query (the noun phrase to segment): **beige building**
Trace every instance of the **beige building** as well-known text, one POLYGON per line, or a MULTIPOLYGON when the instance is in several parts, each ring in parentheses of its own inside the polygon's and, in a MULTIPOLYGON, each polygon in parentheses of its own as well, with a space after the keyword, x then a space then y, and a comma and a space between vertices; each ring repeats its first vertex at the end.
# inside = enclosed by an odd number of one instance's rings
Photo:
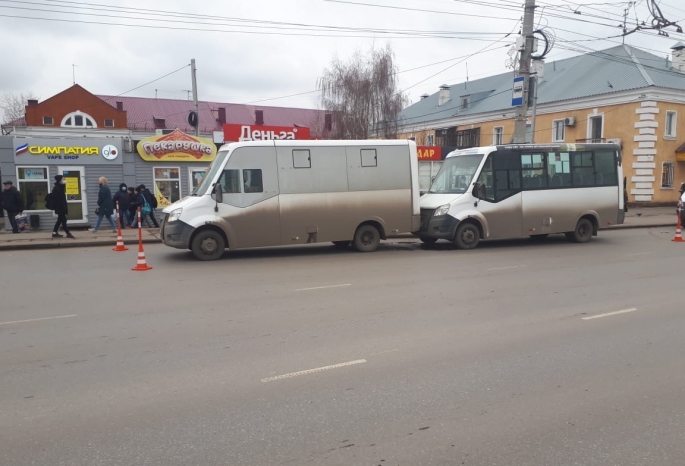
MULTIPOLYGON (((537 63, 539 80, 536 116, 529 116, 527 141, 537 143, 564 143, 615 142, 622 146, 629 202, 672 205, 677 201, 680 184, 685 179, 685 126, 685 44, 678 43, 671 49, 672 59, 657 56, 626 45, 546 64, 537 63)), ((432 96, 424 95, 420 101, 405 109, 401 115, 401 137, 414 138, 418 145, 442 147, 443 158, 451 149, 510 143, 514 127, 514 109, 511 105, 513 72, 469 82, 450 86, 444 85, 432 96)), ((426 185, 439 167, 440 161, 421 162, 422 183, 426 185)))

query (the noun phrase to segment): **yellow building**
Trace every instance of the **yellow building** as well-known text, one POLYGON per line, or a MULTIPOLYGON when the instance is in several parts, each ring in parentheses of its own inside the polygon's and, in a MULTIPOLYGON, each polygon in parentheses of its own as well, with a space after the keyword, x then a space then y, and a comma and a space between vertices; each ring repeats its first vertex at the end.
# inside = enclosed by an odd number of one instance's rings
MULTIPOLYGON (((550 63, 536 63, 539 82, 535 117, 529 115, 527 142, 550 143, 616 142, 622 146, 624 175, 627 179, 628 202, 655 205, 672 205, 677 201, 679 184, 685 181, 685 139, 685 44, 679 43, 672 47, 672 61, 626 45, 550 63)), ((451 149, 510 143, 513 133, 515 108, 511 106, 513 72, 450 86, 444 85, 434 95, 423 95, 420 101, 404 109, 400 117, 400 138, 414 138, 419 146, 440 146, 444 157, 451 149)), ((440 161, 421 162, 422 190, 439 168, 440 161)))

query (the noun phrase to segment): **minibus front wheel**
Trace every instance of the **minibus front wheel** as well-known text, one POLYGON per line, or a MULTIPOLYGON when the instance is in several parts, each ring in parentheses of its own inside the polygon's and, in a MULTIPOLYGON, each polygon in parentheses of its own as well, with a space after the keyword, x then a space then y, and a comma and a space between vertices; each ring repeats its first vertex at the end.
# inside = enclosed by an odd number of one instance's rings
POLYGON ((205 261, 217 260, 223 255, 226 245, 223 235, 217 231, 212 229, 206 229, 200 231, 194 235, 191 245, 191 249, 195 257, 200 260, 205 261))
POLYGON ((454 242, 458 249, 462 249, 467 250, 476 248, 480 240, 480 232, 478 226, 470 222, 461 222, 457 228, 454 240, 454 242))

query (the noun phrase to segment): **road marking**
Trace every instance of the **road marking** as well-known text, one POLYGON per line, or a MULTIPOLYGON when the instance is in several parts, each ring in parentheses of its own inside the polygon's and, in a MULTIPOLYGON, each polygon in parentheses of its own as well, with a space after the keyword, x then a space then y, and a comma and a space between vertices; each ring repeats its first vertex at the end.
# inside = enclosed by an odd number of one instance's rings
POLYGON ((519 268, 523 268, 528 266, 526 265, 519 265, 521 266, 516 265, 518 266, 514 266, 502 267, 486 269, 489 271, 502 270, 514 269, 519 268))
POLYGON ((399 349, 391 349, 393 350, 388 350, 375 353, 371 353, 370 356, 377 355, 379 355, 388 353, 397 352, 401 350, 399 349))
POLYGON ((634 312, 637 311, 637 308, 632 308, 628 309, 612 312, 597 315, 585 317, 582 318, 582 320, 590 320, 600 318, 617 315, 621 314, 634 312))
POLYGON ((345 367, 364 363, 368 362, 364 359, 357 360, 323 367, 321 367, 287 374, 271 377, 261 379, 261 381, 265 383, 299 376, 306 375, 323 371, 345 367))
POLYGON ((643 252, 641 253, 636 253, 624 255, 624 257, 630 257, 634 256, 647 255, 651 254, 651 252, 643 252))
POLYGON ((344 287, 351 286, 351 284, 341 284, 337 285, 333 285, 317 287, 298 289, 294 290, 296 291, 307 291, 324 289, 333 288, 344 287))
POLYGON ((15 321, 5 322, 0 322, 0 325, 6 325, 22 323, 39 321, 46 320, 59 319, 75 317, 78 315, 63 315, 65 316, 48 317, 31 319, 15 321))

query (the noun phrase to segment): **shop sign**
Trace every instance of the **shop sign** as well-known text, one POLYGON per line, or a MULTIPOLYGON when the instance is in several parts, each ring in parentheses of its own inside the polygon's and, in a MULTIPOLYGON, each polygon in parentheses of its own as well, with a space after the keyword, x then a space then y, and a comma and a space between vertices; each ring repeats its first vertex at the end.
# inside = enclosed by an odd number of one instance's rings
POLYGON ((186 134, 178 129, 166 135, 149 137, 140 141, 137 145, 137 151, 143 160, 155 162, 165 161, 174 162, 211 162, 216 156, 216 145, 210 140, 205 138, 192 136, 186 134))
POLYGON ((442 161, 442 152, 441 147, 433 146, 417 146, 418 161, 442 161))
POLYGON ((15 164, 48 164, 73 165, 96 164, 103 165, 122 164, 121 140, 88 138, 73 139, 14 138, 15 164))
POLYGON ((234 124, 224 124, 224 142, 251 141, 274 140, 307 140, 311 139, 311 135, 310 128, 302 127, 280 126, 248 125, 234 124))

